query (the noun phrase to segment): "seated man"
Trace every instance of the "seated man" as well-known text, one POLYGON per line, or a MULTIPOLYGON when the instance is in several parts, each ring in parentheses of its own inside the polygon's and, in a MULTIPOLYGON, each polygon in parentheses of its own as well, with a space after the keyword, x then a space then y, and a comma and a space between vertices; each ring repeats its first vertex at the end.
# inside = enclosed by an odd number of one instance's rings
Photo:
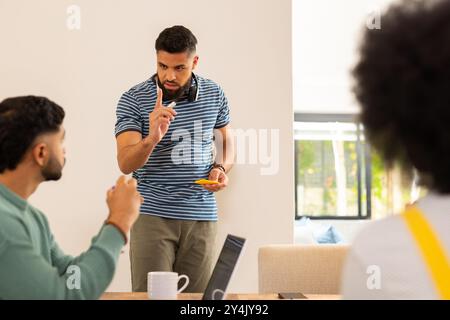
POLYGON ((405 168, 415 168, 422 183, 429 191, 428 195, 406 209, 404 213, 373 223, 355 239, 344 270, 342 291, 344 298, 355 299, 450 299, 450 94, 450 1, 413 1, 407 0, 390 8, 381 18, 382 24, 381 30, 366 30, 360 53, 360 59, 354 71, 356 82, 356 96, 362 108, 361 117, 367 137, 373 146, 379 150, 389 164, 399 161, 405 168))
POLYGON ((127 241, 127 234, 138 216, 142 199, 136 188, 137 184, 134 179, 128 180, 124 177, 119 178, 116 185, 107 192, 107 202, 109 209, 109 216, 87 251, 78 257, 72 257, 64 254, 55 242, 46 218, 40 211, 29 204, 27 200, 42 182, 60 179, 65 161, 65 151, 63 146, 65 131, 62 124, 65 113, 61 107, 45 98, 41 97, 28 96, 7 99, 0 103, 0 299, 96 299, 103 293, 112 279, 120 251, 127 241), (71 279, 72 274, 80 279, 71 279))

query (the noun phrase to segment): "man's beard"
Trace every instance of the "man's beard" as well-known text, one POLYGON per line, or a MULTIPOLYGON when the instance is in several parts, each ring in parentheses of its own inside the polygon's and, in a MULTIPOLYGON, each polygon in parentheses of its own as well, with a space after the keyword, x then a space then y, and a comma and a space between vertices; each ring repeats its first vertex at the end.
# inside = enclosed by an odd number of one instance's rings
POLYGON ((191 78, 189 79, 185 85, 174 91, 166 89, 164 85, 160 82, 159 77, 157 77, 158 85, 162 90, 163 94, 163 100, 166 101, 176 101, 187 92, 189 88, 191 85, 191 78))
POLYGON ((41 173, 44 179, 44 181, 55 181, 59 180, 62 176, 62 170, 64 165, 66 161, 66 159, 64 159, 64 164, 62 165, 53 157, 51 157, 48 162, 46 166, 42 169, 41 173))

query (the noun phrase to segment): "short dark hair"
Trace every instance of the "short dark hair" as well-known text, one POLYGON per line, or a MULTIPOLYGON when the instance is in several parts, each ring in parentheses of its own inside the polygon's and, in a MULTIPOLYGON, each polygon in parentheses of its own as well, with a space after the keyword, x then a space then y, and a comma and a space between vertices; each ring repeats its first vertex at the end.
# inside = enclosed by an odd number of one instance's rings
POLYGON ((58 131, 64 119, 65 113, 62 107, 44 97, 30 96, 24 96, 5 99, 0 104, 0 174, 7 170, 14 170, 21 161, 23 157, 34 141, 41 134, 58 131))
POLYGON ((190 30, 183 26, 174 26, 169 28, 164 29, 159 35, 155 42, 155 47, 156 51, 162 50, 171 53, 178 53, 187 52, 190 54, 196 51, 197 39, 190 30))
POLYGON ((382 154, 389 165, 398 162, 408 169, 416 168, 424 186, 442 193, 450 193, 450 1, 414 1, 406 0, 389 8, 381 17, 381 29, 366 30, 360 50, 360 58, 353 71, 355 82, 354 92, 361 107, 361 119, 367 136, 372 145, 382 154))

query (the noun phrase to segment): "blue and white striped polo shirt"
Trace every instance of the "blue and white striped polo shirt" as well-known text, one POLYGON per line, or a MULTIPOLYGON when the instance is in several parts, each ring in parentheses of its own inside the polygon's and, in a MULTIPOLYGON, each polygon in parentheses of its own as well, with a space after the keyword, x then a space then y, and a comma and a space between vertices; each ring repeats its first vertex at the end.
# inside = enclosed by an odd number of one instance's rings
MULTIPOLYGON (((196 76, 198 87, 198 98, 195 102, 179 101, 175 107, 177 115, 170 125, 168 132, 154 149, 147 163, 141 168, 132 173, 138 182, 138 189, 145 201, 141 207, 141 213, 175 219, 207 221, 217 221, 217 208, 214 194, 195 184, 195 180, 208 178, 213 162, 213 130, 223 127, 228 124, 230 120, 227 99, 220 86, 208 79, 196 76)), ((141 131, 143 138, 149 134, 149 113, 153 111, 157 96, 157 87, 151 78, 135 86, 123 94, 119 100, 116 112, 117 120, 115 127, 116 136, 126 131, 141 131)))

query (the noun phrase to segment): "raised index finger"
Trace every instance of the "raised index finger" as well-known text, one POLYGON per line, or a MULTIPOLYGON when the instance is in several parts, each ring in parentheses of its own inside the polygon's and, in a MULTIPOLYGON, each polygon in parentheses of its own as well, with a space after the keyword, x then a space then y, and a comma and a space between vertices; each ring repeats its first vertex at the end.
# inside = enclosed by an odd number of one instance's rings
POLYGON ((156 102, 155 107, 156 108, 162 107, 162 103, 163 93, 161 88, 157 87, 157 98, 156 102))
POLYGON ((123 184, 125 184, 127 180, 126 176, 125 175, 121 175, 117 180, 116 185, 123 184))

